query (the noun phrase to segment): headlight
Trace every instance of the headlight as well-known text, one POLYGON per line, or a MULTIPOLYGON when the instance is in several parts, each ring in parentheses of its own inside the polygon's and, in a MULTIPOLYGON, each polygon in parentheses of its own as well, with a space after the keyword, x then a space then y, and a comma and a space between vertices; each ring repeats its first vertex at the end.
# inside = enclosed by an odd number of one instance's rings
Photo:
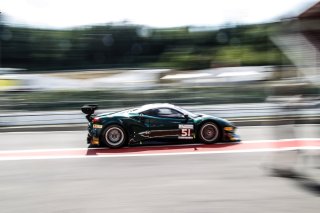
POLYGON ((230 126, 226 127, 224 127, 224 130, 227 131, 231 132, 234 131, 235 128, 230 126))

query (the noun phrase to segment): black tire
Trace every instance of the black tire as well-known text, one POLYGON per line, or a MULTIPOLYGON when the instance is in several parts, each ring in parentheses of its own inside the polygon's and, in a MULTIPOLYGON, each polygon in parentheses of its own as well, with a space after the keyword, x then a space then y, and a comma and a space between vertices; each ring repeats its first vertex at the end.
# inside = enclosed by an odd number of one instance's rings
POLYGON ((111 126, 107 126, 103 131, 101 135, 101 142, 105 145, 110 148, 119 148, 124 146, 127 142, 127 137, 126 133, 122 127, 118 125, 109 125, 111 126))
POLYGON ((217 142, 220 141, 221 137, 221 133, 220 129, 218 125, 212 122, 207 122, 202 125, 201 126, 198 132, 198 139, 203 143, 208 144, 212 144, 217 142))

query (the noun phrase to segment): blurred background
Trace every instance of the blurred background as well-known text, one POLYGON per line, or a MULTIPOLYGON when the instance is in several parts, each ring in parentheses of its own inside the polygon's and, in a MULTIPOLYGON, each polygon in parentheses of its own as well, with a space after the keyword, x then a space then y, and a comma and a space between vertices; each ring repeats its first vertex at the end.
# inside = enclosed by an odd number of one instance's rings
MULTIPOLYGON (((172 0, 153 1, 143 0, 82 0, 0 0, 0 140, 1 144, 0 161, 5 160, 1 165, 0 209, 5 212, 105 212, 105 207, 112 212, 216 212, 239 212, 317 212, 319 208, 319 146, 310 147, 307 138, 319 144, 320 102, 320 2, 316 0, 190 0, 186 1, 172 0), (33 160, 7 161, 6 156, 18 156, 25 151, 39 150, 34 155, 41 155, 39 149, 57 152, 61 149, 74 149, 86 152, 88 148, 86 141, 86 120, 80 109, 83 104, 99 104, 98 112, 112 112, 145 104, 158 102, 176 104, 192 112, 209 114, 228 119, 238 126, 237 131, 244 142, 240 144, 219 144, 214 146, 266 146, 275 151, 288 139, 299 148, 290 151, 247 153, 110 158, 89 158, 90 150, 83 155, 86 159, 33 160), (268 170, 277 175, 295 177, 295 183, 267 177, 262 171, 261 162, 266 163, 268 170)), ((119 154, 131 149, 121 149, 119 154)))
MULTIPOLYGON (((319 27, 320 5, 315 1, 294 1, 278 3, 274 10, 274 2, 231 1, 221 2, 202 1, 183 4, 175 1, 171 4, 167 1, 153 5, 145 1, 126 2, 94 1, 87 10, 87 3, 72 1, 66 3, 62 1, 10 1, 2 0, 0 22, 0 126, 49 124, 65 122, 80 123, 84 121, 82 117, 74 114, 71 110, 79 111, 80 106, 87 103, 98 103, 101 109, 112 110, 156 102, 167 102, 184 106, 192 111, 205 111, 219 116, 235 118, 242 117, 255 117, 281 115, 286 116, 292 112, 280 110, 290 101, 290 105, 305 102, 308 106, 308 115, 316 116, 319 111, 311 107, 318 104, 320 71, 319 64, 320 31, 319 27), (58 115, 48 119, 35 116, 50 114, 49 112, 63 112, 62 120, 58 115), (32 112, 31 118, 26 114, 21 112, 32 112), (17 118, 13 112, 20 112, 17 118)), ((305 116, 305 112, 298 112, 305 116)))
MULTIPOLYGON (((127 2, 93 1, 88 10, 86 3, 71 1, 67 3, 60 1, 10 1, 2 0, 0 22, 0 126, 75 123, 81 123, 85 121, 78 113, 80 106, 87 103, 98 103, 101 109, 112 110, 156 102, 167 102, 184 106, 192 111, 203 111, 225 117, 237 118, 260 117, 280 115, 286 116, 292 112, 280 110, 288 102, 308 103, 308 115, 317 115, 318 111, 310 105, 317 106, 319 94, 319 56, 320 33, 318 26, 320 11, 318 1, 293 1, 279 3, 273 13, 262 8, 273 8, 273 2, 229 1, 224 3, 207 1, 194 2, 182 4, 174 1, 171 6, 167 1, 153 5, 144 1, 127 2), (47 118, 53 112, 63 114, 62 118, 57 115, 47 118)), ((302 111, 297 113, 306 116, 302 111)))

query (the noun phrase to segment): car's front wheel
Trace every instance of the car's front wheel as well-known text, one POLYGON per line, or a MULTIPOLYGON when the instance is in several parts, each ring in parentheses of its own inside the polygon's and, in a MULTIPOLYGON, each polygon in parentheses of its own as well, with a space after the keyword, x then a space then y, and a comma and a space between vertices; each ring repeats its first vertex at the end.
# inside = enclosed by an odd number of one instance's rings
POLYGON ((116 125, 112 125, 105 128, 102 134, 101 140, 104 144, 110 148, 119 148, 125 145, 127 140, 127 138, 126 134, 124 130, 121 126, 116 125))
POLYGON ((218 125, 212 122, 207 122, 202 125, 198 133, 198 137, 202 143, 210 144, 215 143, 219 141, 221 137, 221 134, 218 125))

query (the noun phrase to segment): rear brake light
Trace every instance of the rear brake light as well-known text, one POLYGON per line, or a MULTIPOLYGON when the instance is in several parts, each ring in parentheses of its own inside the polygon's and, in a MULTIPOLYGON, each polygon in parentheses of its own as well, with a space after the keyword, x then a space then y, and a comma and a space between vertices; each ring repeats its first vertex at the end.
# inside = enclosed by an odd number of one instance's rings
POLYGON ((100 118, 99 117, 95 117, 94 119, 93 117, 93 123, 96 123, 100 121, 100 118))

